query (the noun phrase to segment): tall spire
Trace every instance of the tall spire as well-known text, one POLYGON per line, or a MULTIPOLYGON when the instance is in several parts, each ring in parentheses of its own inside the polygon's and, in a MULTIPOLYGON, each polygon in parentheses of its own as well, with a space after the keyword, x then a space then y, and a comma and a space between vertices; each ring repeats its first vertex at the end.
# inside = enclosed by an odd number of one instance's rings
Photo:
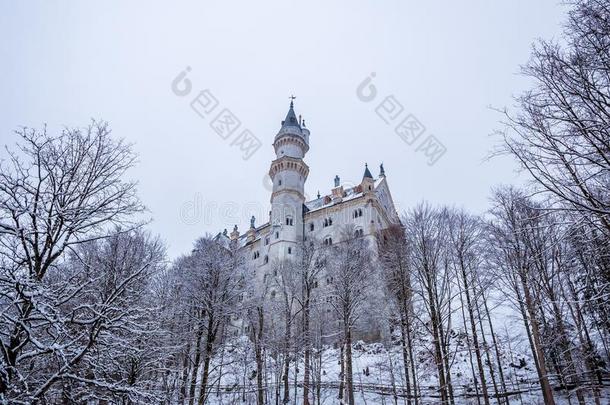
POLYGON ((295 96, 291 96, 290 107, 288 112, 284 121, 282 121, 282 127, 289 127, 287 126, 297 127, 300 129, 301 127, 294 111, 294 102, 295 96))
POLYGON ((365 169, 363 177, 363 179, 365 178, 369 178, 373 179, 373 177, 369 169, 368 170, 368 165, 369 164, 365 163, 365 169))

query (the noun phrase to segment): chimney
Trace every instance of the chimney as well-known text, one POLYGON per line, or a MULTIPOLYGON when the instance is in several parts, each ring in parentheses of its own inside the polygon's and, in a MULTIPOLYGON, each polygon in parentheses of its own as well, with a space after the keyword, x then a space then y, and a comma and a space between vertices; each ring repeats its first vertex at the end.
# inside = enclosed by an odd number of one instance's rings
POLYGON ((335 176, 334 183, 335 187, 332 190, 332 201, 336 203, 341 202, 343 197, 344 193, 343 187, 340 184, 340 179, 338 175, 335 176))

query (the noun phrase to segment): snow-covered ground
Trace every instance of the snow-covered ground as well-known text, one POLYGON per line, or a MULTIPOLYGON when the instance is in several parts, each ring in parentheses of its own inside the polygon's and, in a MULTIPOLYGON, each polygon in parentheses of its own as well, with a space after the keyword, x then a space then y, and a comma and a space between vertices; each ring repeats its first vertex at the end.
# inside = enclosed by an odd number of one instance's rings
MULTIPOLYGON (((380 343, 366 344, 359 342, 354 345, 353 360, 355 395, 357 404, 406 404, 406 399, 400 395, 404 379, 401 353, 398 347, 387 349, 380 343), (393 392, 397 393, 395 402, 393 392)), ((210 404, 256 404, 256 370, 252 349, 248 341, 244 338, 227 346, 227 350, 215 359, 214 376, 213 380, 217 384, 208 399, 210 404)), ((537 375, 530 356, 522 352, 513 352, 512 356, 506 353, 503 354, 505 366, 503 370, 508 391, 519 392, 509 397, 510 404, 544 404, 538 386, 532 382, 537 375)), ((339 404, 338 393, 338 385, 340 381, 340 350, 328 347, 322 353, 320 404, 339 404)), ((475 387, 467 351, 457 351, 451 367, 456 404, 478 404, 475 394, 475 387)), ((422 352, 415 355, 418 359, 417 373, 420 384, 420 404, 440 404, 436 391, 437 381, 434 365, 427 354, 422 352)), ((273 371, 281 366, 268 355, 267 360, 267 373, 264 377, 267 385, 266 396, 268 403, 275 404, 276 383, 281 385, 279 374, 273 371)), ((302 379, 302 362, 295 368, 295 362, 291 363, 290 392, 291 403, 296 403, 294 397, 300 398, 302 391, 299 383, 302 379), (295 374, 297 383, 295 387, 295 374)), ((564 392, 555 392, 556 404, 577 404, 574 392, 569 396, 564 392)), ((606 389, 602 394, 602 404, 610 404, 610 390, 606 389)), ((490 394, 494 392, 493 384, 488 375, 488 383, 490 394)), ((587 403, 594 403, 592 397, 587 397, 587 403)), ((499 377, 496 369, 495 378, 499 386, 499 377)), ((280 389, 280 402, 283 394, 280 389)))

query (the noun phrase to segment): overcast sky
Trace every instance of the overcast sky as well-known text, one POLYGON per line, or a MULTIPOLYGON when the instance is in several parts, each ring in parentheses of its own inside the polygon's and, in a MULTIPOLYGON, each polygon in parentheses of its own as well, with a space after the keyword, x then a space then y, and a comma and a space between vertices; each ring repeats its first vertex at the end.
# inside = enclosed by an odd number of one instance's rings
POLYGON ((17 139, 12 131, 21 126, 39 127, 46 122, 52 132, 64 126, 85 126, 91 118, 108 120, 115 135, 134 143, 141 161, 129 174, 139 181, 139 192, 153 220, 150 228, 167 242, 171 258, 190 250, 193 240, 207 232, 214 233, 238 223, 241 231, 247 229, 250 214, 266 221, 270 192, 263 179, 274 156, 271 144, 288 109, 289 96, 294 93, 296 114, 302 114, 311 132, 310 150, 305 159, 311 170, 305 189, 310 196, 329 192, 336 174, 345 182, 360 182, 366 161, 376 177, 380 161, 384 163, 393 198, 401 211, 422 201, 464 207, 474 212, 484 212, 492 185, 520 182, 514 162, 507 158, 483 161, 497 140, 489 135, 499 127, 500 116, 488 107, 512 106, 512 98, 529 84, 519 73, 519 66, 527 61, 532 43, 536 38, 559 38, 566 8, 555 0, 485 1, 278 1, 250 2, 216 1, 170 2, 130 1, 71 2, 55 1, 20 2, 0 0, 0 144, 13 144, 17 139), (409 146, 393 131, 397 120, 387 124, 374 112, 377 105, 391 94, 404 108, 397 121, 411 113, 426 127, 420 141, 433 134, 446 148, 446 153, 431 167, 423 151, 416 151, 419 141, 409 146), (247 161, 237 146, 231 144, 237 132, 225 140, 210 127, 211 120, 226 107, 242 122, 238 132, 248 128, 263 144, 247 161), (216 109, 202 119, 189 104, 205 88, 219 101, 216 109), (367 103, 357 98, 356 88, 373 71, 377 98, 367 103), (188 66, 191 94, 179 97, 172 90, 172 80, 188 66))

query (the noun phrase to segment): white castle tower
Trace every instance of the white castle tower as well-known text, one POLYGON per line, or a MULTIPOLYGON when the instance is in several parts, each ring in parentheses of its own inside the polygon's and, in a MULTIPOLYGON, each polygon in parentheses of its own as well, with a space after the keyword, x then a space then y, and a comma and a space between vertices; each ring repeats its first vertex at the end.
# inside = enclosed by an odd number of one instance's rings
POLYGON ((298 120, 294 111, 294 103, 291 101, 289 110, 273 143, 276 159, 271 162, 269 175, 273 183, 271 198, 271 214, 270 218, 271 236, 270 256, 279 259, 285 258, 287 254, 291 254, 297 243, 303 240, 304 232, 303 214, 305 199, 304 186, 310 169, 305 163, 303 159, 309 148, 309 131, 302 122, 298 120))
MULTIPOLYGON (((379 177, 375 178, 365 163, 363 178, 357 182, 341 183, 340 177, 334 174, 334 187, 325 193, 318 192, 316 198, 306 200, 305 185, 310 169, 303 159, 309 149, 309 131, 295 113, 292 100, 287 115, 273 141, 275 157, 270 166, 269 175, 272 181, 271 208, 268 221, 256 225, 256 218, 252 216, 248 230, 241 235, 236 224, 231 233, 225 231, 217 234, 216 239, 227 246, 237 246, 251 270, 253 284, 270 300, 274 300, 278 291, 277 276, 278 264, 286 260, 298 260, 303 240, 317 242, 321 247, 341 243, 346 237, 346 231, 351 231, 351 237, 364 237, 373 249, 378 232, 399 221, 390 192, 384 167, 380 165, 379 177)), ((316 282, 322 295, 332 287, 333 273, 323 273, 316 282)))

